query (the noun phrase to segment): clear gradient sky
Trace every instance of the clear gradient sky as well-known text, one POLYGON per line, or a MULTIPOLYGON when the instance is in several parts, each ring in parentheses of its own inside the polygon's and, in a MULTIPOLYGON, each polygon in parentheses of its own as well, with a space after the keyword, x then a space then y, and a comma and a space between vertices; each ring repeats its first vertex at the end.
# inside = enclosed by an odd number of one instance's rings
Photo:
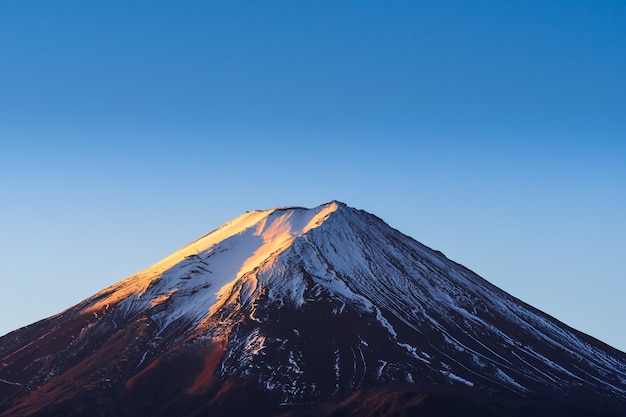
POLYGON ((286 205, 315 206, 333 198, 378 215, 392 226, 440 251, 522 300, 624 351, 626 342, 626 1, 409 1, 309 2, 287 1, 1 1, 0 8, 0 334, 54 314, 153 263, 202 234, 245 211, 286 205))

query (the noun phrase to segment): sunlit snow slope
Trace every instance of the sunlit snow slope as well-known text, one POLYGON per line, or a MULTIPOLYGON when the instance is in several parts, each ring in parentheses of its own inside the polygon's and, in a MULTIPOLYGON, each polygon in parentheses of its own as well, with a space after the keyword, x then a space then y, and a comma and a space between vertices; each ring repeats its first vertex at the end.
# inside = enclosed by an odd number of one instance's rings
POLYGON ((186 246, 149 268, 95 295, 94 300, 85 311, 97 312, 119 302, 119 308, 130 312, 146 310, 167 302, 171 306, 161 314, 153 317, 162 329, 171 322, 182 317, 196 322, 206 317, 222 305, 234 284, 245 275, 249 281, 248 286, 257 286, 255 274, 250 274, 262 266, 267 268, 272 259, 289 247, 295 239, 313 228, 318 227, 338 206, 333 202, 311 210, 301 209, 281 209, 247 212, 186 246))

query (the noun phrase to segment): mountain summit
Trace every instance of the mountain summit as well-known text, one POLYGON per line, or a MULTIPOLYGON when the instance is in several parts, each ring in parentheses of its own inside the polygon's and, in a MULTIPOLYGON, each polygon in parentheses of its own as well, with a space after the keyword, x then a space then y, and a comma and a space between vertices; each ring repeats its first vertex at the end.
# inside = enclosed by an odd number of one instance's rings
POLYGON ((333 200, 313 209, 293 207, 247 212, 184 247, 158 263, 102 291, 62 313, 0 337, 0 416, 231 416, 242 415, 411 416, 626 416, 626 354, 575 330, 502 291, 464 267, 394 229, 375 216, 333 200))

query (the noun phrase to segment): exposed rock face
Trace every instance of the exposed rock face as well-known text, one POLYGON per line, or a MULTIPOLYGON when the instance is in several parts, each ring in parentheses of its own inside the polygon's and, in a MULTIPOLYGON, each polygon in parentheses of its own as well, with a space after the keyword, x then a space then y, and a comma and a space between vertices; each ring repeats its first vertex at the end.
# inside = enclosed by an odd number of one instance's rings
POLYGON ((620 416, 626 415, 626 355, 519 301, 460 265, 395 230, 376 217, 333 201, 313 209, 289 208, 249 212, 198 239, 157 264, 106 289, 62 313, 13 332, 0 339, 0 416, 244 415, 367 415, 620 416))

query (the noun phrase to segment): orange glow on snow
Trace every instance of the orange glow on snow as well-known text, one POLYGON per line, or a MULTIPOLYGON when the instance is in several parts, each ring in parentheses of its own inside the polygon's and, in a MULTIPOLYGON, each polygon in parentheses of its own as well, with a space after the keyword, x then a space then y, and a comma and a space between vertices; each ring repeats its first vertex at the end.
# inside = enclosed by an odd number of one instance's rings
MULTIPOLYGON (((212 277, 216 284, 224 283, 213 290, 218 299, 211 307, 211 313, 226 301, 235 284, 243 275, 252 271, 271 255, 280 253, 289 247, 295 238, 320 225, 323 220, 339 207, 333 202, 308 210, 282 210, 254 211, 246 213, 228 222, 219 228, 201 237, 150 267, 96 294, 94 298, 103 297, 85 310, 89 313, 105 308, 108 303, 112 305, 135 294, 139 300, 145 294, 152 283, 160 279, 165 272, 180 264, 187 258, 204 253, 208 253, 216 245, 230 238, 249 233, 260 238, 254 246, 243 248, 235 247, 233 256, 223 275, 212 277)), ((151 300, 147 300, 151 308, 168 300, 180 288, 173 288, 162 294, 151 295, 151 300)), ((249 279, 255 279, 252 275, 249 279)))

